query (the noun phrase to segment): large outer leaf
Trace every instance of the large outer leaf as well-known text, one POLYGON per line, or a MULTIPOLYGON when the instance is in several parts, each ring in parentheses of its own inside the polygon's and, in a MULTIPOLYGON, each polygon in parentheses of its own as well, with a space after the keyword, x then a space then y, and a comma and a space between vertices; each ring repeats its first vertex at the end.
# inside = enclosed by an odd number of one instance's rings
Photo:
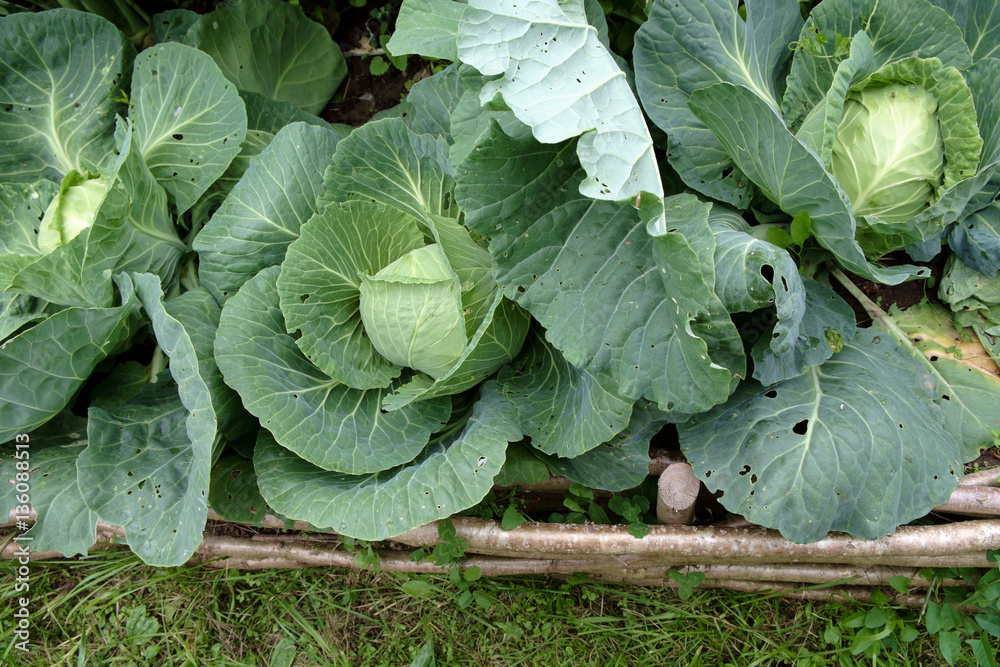
POLYGON ((216 430, 230 437, 236 437, 250 430, 248 423, 251 419, 243 409, 238 396, 224 381, 214 357, 214 342, 222 310, 212 296, 203 288, 188 291, 166 302, 156 277, 147 274, 133 276, 138 296, 152 324, 157 343, 170 360, 169 369, 177 384, 182 402, 191 414, 187 429, 196 448, 200 450, 217 442, 216 430))
POLYGON ((433 75, 417 82, 411 87, 404 103, 394 107, 406 112, 405 119, 411 129, 419 134, 431 134, 445 139, 451 143, 451 116, 464 91, 459 73, 459 67, 456 63, 433 75))
POLYGON ((869 264, 855 238, 856 224, 846 195, 826 169, 817 155, 792 135, 771 106, 747 88, 726 83, 721 83, 696 91, 691 97, 689 104, 694 113, 716 134, 736 164, 761 190, 766 196, 792 216, 804 212, 810 215, 812 234, 844 266, 854 273, 888 284, 897 284, 914 275, 930 275, 928 270, 905 265, 885 268, 869 264))
POLYGON ((280 130, 265 150, 250 162, 250 167, 219 209, 194 240, 193 249, 200 254, 199 277, 216 299, 223 303, 261 269, 281 263, 289 244, 298 237, 300 226, 316 212, 316 201, 320 193, 325 169, 329 164, 340 136, 330 130, 301 123, 293 123, 280 130))
POLYGON ((321 371, 336 381, 358 389, 386 388, 402 369, 378 353, 366 332, 359 312, 361 276, 371 276, 408 252, 425 245, 415 219, 399 210, 381 207, 364 201, 354 201, 343 204, 331 204, 312 217, 301 229, 301 236, 289 246, 277 283, 278 294, 287 332, 301 334, 296 343, 305 356, 321 371))
POLYGON ((434 215, 457 218, 458 214, 452 203, 452 192, 454 185, 446 140, 431 135, 415 133, 401 118, 388 118, 367 123, 338 144, 334 162, 326 172, 324 181, 325 199, 341 202, 360 197, 376 201, 410 214, 418 219, 425 220, 434 215))
POLYGON ((338 383, 321 372, 308 360, 285 330, 276 284, 280 267, 275 266, 264 270, 244 286, 224 307, 215 345, 217 362, 228 384, 238 391, 245 406, 282 445, 323 468, 355 475, 379 471, 410 461, 424 448, 431 434, 441 428, 449 416, 450 402, 448 398, 423 402, 405 409, 384 413, 381 409, 382 396, 390 389, 357 390, 338 383))
MULTIPOLYGON (((33 539, 30 545, 33 551, 57 551, 66 556, 85 555, 95 541, 97 516, 86 507, 77 483, 76 459, 86 445, 86 421, 65 412, 29 436, 27 453, 28 457, 31 507, 36 511, 37 519, 27 536, 33 539)), ((0 512, 5 518, 11 509, 21 506, 16 500, 15 476, 17 459, 12 444, 0 449, 0 512)))
POLYGON ((735 0, 701 0, 682 2, 660 0, 651 6, 649 19, 636 34, 635 58, 636 82, 643 107, 654 123, 668 134, 668 160, 690 187, 744 210, 750 204, 753 194, 741 174, 733 172, 733 163, 717 139, 688 108, 687 100, 694 91, 720 81, 746 86, 772 107, 778 108, 779 79, 791 54, 788 44, 794 40, 802 23, 798 4, 792 0, 767 0, 747 3, 746 19, 739 17, 735 0))
POLYGON ((633 207, 584 199, 574 188, 578 174, 571 144, 560 147, 540 145, 531 138, 521 141, 510 140, 495 127, 458 171, 456 195, 466 213, 466 224, 475 232, 491 238, 490 250, 497 263, 494 274, 505 295, 527 309, 546 329, 546 337, 571 364, 598 373, 611 373, 624 397, 634 399, 644 395, 668 411, 698 412, 726 399, 734 376, 743 374, 745 361, 742 344, 723 306, 706 281, 705 270, 712 270, 679 232, 653 240, 633 207))
POLYGON ((621 398, 610 375, 593 373, 573 367, 545 340, 543 331, 536 324, 531 331, 524 351, 511 364, 500 371, 497 379, 506 397, 516 408, 522 431, 531 438, 531 446, 543 452, 563 457, 574 457, 609 441, 627 426, 632 412, 632 402, 621 398))
POLYGON ((175 382, 144 387, 131 398, 111 409, 91 407, 88 433, 92 444, 78 461, 86 503, 105 520, 123 526, 132 549, 149 564, 178 565, 186 561, 200 544, 206 517, 209 477, 213 448, 218 440, 220 422, 229 423, 240 408, 231 390, 223 384, 212 354, 212 339, 220 308, 206 290, 190 291, 165 304, 158 279, 150 274, 133 275, 137 295, 153 326, 157 341, 170 360, 169 370, 175 382), (133 443, 143 444, 134 453, 130 450, 133 443), (163 539, 168 529, 173 537, 163 539))
POLYGON ((50 419, 64 407, 98 364, 132 333, 136 325, 132 319, 136 306, 130 281, 124 278, 120 285, 123 295, 123 305, 112 308, 66 308, 0 345, 0 442, 6 442, 19 433, 31 431, 50 419))
POLYGON ((186 212, 214 181, 221 176, 240 149, 247 127, 245 107, 234 86, 226 80, 209 56, 195 49, 173 42, 150 47, 136 58, 129 116, 135 127, 137 143, 149 169, 174 200, 178 213, 186 212))
POLYGON ((303 460, 276 444, 266 432, 262 431, 255 450, 254 461, 261 493, 270 505, 290 518, 299 519, 360 539, 382 540, 470 507, 481 500, 492 487, 493 480, 504 463, 507 444, 521 439, 521 433, 513 409, 494 383, 484 383, 471 416, 460 433, 446 442, 431 445, 411 463, 371 475, 346 475, 324 471, 303 460))
POLYGON ((186 410, 172 381, 162 381, 145 387, 129 401, 111 410, 91 407, 88 413, 88 446, 77 461, 80 488, 87 506, 103 520, 123 527, 130 548, 148 564, 160 566, 182 565, 200 544, 206 519, 211 447, 202 419, 186 410))
POLYGON ((536 139, 543 143, 557 143, 580 135, 576 150, 587 177, 578 182, 580 193, 588 197, 616 201, 635 198, 641 191, 664 197, 651 138, 641 110, 611 52, 600 41, 597 30, 589 24, 583 0, 472 0, 461 18, 458 40, 458 58, 486 75, 504 75, 484 85, 480 95, 481 104, 488 103, 499 93, 520 121, 530 126, 536 139))
POLYGON ((272 98, 289 102, 313 114, 319 114, 347 74, 347 66, 343 55, 324 26, 308 19, 300 9, 278 0, 231 0, 201 17, 186 34, 185 42, 207 53, 213 58, 228 80, 241 89, 263 94, 272 98))
POLYGON ((113 130, 116 116, 124 107, 115 100, 126 90, 135 51, 128 39, 110 23, 96 15, 68 10, 55 10, 41 13, 17 13, 0 20, 0 171, 8 181, 30 182, 43 178, 58 181, 71 170, 82 172, 114 160, 113 130))
POLYGON ((941 8, 954 19, 964 34, 965 41, 970 47, 973 64, 985 58, 1000 58, 1000 3, 995 0, 930 0, 933 4, 941 8))
POLYGON ((437 58, 452 61, 459 61, 456 41, 460 22, 467 5, 449 0, 405 0, 400 8, 394 32, 386 47, 388 51, 394 55, 417 54, 427 58, 437 58))
POLYGON ((681 447, 695 471, 711 491, 723 490, 721 503, 755 523, 780 530, 786 538, 799 543, 817 541, 829 531, 843 531, 869 540, 889 534, 899 525, 918 518, 950 497, 962 470, 958 446, 943 427, 921 363, 896 347, 887 336, 864 330, 824 365, 808 369, 803 375, 767 388, 752 382, 743 383, 729 402, 680 426, 681 447))
POLYGON ((881 2, 877 0, 825 0, 813 9, 798 38, 803 44, 812 44, 819 52, 814 54, 807 48, 798 49, 793 60, 781 108, 790 127, 797 128, 803 119, 825 96, 833 79, 839 60, 833 55, 838 46, 837 36, 852 37, 860 30, 864 30, 872 40, 875 69, 903 57, 938 58, 944 65, 964 69, 973 63, 960 29, 947 13, 926 0, 898 0, 894 2, 881 2), (816 43, 815 36, 818 31, 827 39, 823 44, 816 43))

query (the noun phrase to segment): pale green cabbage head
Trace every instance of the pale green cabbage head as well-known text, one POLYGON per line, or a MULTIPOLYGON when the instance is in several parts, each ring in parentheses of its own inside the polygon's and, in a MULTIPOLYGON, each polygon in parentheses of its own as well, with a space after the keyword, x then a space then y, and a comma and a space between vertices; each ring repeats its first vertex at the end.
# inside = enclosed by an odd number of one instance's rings
POLYGON ((71 241, 83 231, 93 225, 99 208, 108 189, 108 180, 102 177, 93 177, 72 171, 64 178, 59 194, 54 198, 45 211, 38 233, 38 244, 41 251, 48 253, 71 241))
POLYGON ((937 115, 938 106, 937 97, 918 85, 890 84, 853 93, 846 101, 833 144, 832 171, 851 201, 855 215, 875 216, 887 222, 904 222, 935 201, 944 176, 945 152, 937 115))
POLYGON ((367 334, 376 350, 383 356, 398 365, 418 370, 434 378, 444 376, 459 361, 467 345, 466 327, 459 284, 438 244, 430 244, 409 252, 371 276, 363 276, 360 288, 360 314, 367 334))

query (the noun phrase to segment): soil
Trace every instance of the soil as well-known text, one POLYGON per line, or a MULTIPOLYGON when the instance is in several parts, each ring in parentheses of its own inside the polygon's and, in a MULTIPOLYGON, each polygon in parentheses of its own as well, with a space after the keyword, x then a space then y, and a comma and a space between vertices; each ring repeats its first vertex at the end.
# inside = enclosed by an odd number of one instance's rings
MULTIPOLYGON (((893 305, 902 310, 906 309, 923 301, 940 302, 937 293, 937 287, 943 273, 944 257, 940 256, 931 262, 914 263, 904 253, 892 253, 878 262, 885 265, 914 264, 928 267, 931 271, 931 277, 927 279, 909 281, 896 285, 884 285, 855 276, 850 276, 855 285, 867 296, 884 310, 893 305)), ((831 280, 831 287, 854 308, 859 328, 871 326, 872 319, 860 304, 836 280, 831 280)))

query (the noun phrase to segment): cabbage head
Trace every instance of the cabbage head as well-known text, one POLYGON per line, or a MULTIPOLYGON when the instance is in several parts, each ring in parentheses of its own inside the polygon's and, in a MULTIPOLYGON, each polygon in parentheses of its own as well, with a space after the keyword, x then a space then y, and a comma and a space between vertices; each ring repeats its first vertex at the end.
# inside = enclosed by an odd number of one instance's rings
POLYGON ((447 373, 461 357, 467 343, 459 288, 439 244, 430 244, 409 252, 371 276, 363 276, 360 288, 360 313, 370 340, 378 352, 396 364, 413 368, 437 379, 447 373))
MULTIPOLYGON (((906 223, 937 202, 946 190, 975 174, 982 146, 972 94, 961 72, 953 67, 944 67, 938 59, 907 58, 889 64, 851 88, 847 93, 833 140, 830 170, 850 199, 854 215, 874 217, 881 223, 906 223)), ((821 105, 825 115, 830 111, 821 105)))
POLYGON ((45 212, 38 233, 38 244, 41 251, 46 254, 67 243, 94 224, 98 210, 108 190, 109 184, 108 179, 89 173, 82 174, 71 170, 64 178, 58 195, 52 199, 45 212))
POLYGON ((937 101, 926 89, 913 85, 891 84, 883 87, 867 89, 851 95, 844 104, 844 112, 836 133, 833 148, 832 172, 851 200, 855 214, 876 216, 888 222, 902 222, 916 214, 934 200, 943 179, 944 151, 937 119, 937 101))

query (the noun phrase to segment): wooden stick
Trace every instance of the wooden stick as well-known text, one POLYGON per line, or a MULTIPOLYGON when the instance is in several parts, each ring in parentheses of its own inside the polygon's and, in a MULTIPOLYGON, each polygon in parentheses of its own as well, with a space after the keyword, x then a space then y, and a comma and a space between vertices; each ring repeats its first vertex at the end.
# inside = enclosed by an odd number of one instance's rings
POLYGON ((675 463, 668 466, 658 478, 658 491, 656 505, 656 516, 661 524, 680 525, 689 525, 694 523, 696 502, 701 488, 701 482, 696 478, 690 465, 686 463, 675 463))

